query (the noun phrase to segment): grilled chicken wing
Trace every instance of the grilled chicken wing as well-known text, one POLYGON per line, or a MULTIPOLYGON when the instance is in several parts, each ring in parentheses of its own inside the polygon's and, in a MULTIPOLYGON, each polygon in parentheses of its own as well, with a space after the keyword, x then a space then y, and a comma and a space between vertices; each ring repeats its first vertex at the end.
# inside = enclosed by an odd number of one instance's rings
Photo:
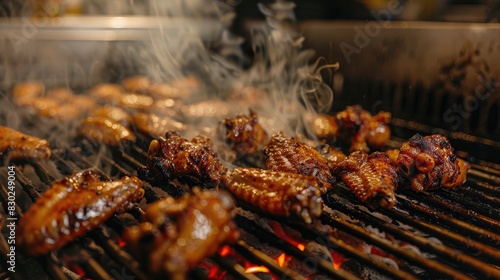
POLYGON ((225 141, 229 144, 232 149, 241 155, 248 155, 253 154, 262 149, 268 140, 268 135, 258 122, 258 116, 254 111, 250 110, 249 116, 239 115, 234 118, 227 118, 222 121, 222 124, 225 128, 224 137, 225 141))
POLYGON ((124 237, 130 250, 141 257, 145 265, 154 277, 161 279, 166 276, 176 280, 185 279, 189 269, 206 257, 215 253, 223 243, 237 241, 239 234, 232 220, 232 210, 236 207, 230 195, 223 191, 213 190, 195 191, 194 195, 185 195, 177 199, 170 197, 151 204, 146 210, 145 221, 138 226, 128 228, 124 233, 124 237))
POLYGON ((324 114, 319 114, 312 118, 311 124, 311 128, 314 134, 320 139, 329 141, 334 139, 337 135, 339 130, 339 126, 335 117, 330 115, 324 114))
POLYGON ((29 81, 27 82, 20 83, 14 86, 12 93, 13 100, 17 105, 22 106, 33 104, 33 100, 39 97, 43 94, 45 88, 43 83, 35 81, 29 81))
POLYGON ((118 107, 105 105, 107 106, 101 106, 94 109, 90 111, 89 115, 93 117, 100 117, 109 119, 113 121, 118 122, 124 125, 128 125, 129 124, 131 120, 131 116, 123 109, 118 107))
POLYGON ((46 159, 50 157, 51 153, 49 143, 45 140, 32 136, 23 133, 0 125, 0 156, 3 157, 8 156, 12 160, 26 160, 30 159, 37 160, 46 159))
POLYGON ((87 138, 92 141, 112 146, 117 146, 124 141, 135 141, 135 135, 127 128, 121 124, 110 119, 99 117, 88 117, 83 120, 79 127, 79 133, 83 136, 87 138))
POLYGON ((264 150, 266 157, 266 164, 267 168, 274 171, 278 171, 294 173, 315 177, 319 180, 321 193, 325 193, 330 189, 335 182, 335 180, 330 171, 327 162, 316 149, 313 148, 302 143, 295 138, 291 138, 285 137, 283 133, 281 132, 273 135, 264 150))
POLYGON ((317 180, 312 176, 306 176, 299 174, 274 171, 251 168, 237 168, 228 172, 224 181, 227 188, 230 191, 237 197, 247 202, 261 210, 277 216, 289 217, 294 216, 299 218, 308 223, 312 223, 312 218, 317 217, 322 214, 323 204, 321 194, 317 180))
POLYGON ((349 106, 343 111, 336 114, 338 126, 339 124, 338 135, 343 141, 351 143, 350 151, 369 151, 369 146, 373 148, 382 147, 390 139, 390 127, 387 125, 390 123, 391 115, 387 112, 379 112, 377 115, 373 116, 359 105, 349 106))
POLYGON ((225 171, 223 166, 218 158, 218 154, 212 150, 212 142, 207 138, 202 136, 198 136, 189 141, 181 137, 177 132, 171 131, 166 133, 165 138, 161 137, 157 140, 153 140, 150 144, 148 154, 147 165, 138 170, 139 177, 144 180, 156 183, 168 182, 177 178, 184 180, 191 184, 212 184, 218 186, 225 171))
POLYGON ((331 172, 333 172, 336 166, 341 162, 345 160, 347 156, 341 151, 327 144, 322 144, 315 147, 326 160, 328 166, 331 172))
POLYGON ((144 194, 141 181, 135 177, 124 177, 119 180, 106 182, 100 181, 98 174, 87 171, 76 173, 53 184, 29 209, 20 220, 17 231, 17 243, 24 253, 34 256, 41 256, 64 245, 74 239, 83 235, 101 224, 115 213, 126 210, 136 201, 140 200, 144 194))
POLYGON ((203 101, 183 106, 180 111, 183 116, 188 119, 205 118, 218 118, 220 119, 228 115, 232 111, 231 105, 227 102, 215 100, 206 100, 208 101, 203 101))
POLYGON ((409 141, 404 143, 401 148, 397 160, 397 165, 398 173, 405 179, 410 181, 412 189, 419 192, 440 187, 455 189, 465 182, 468 169, 468 164, 464 161, 459 161, 454 153, 454 151, 449 142, 444 136, 438 135, 432 135, 423 137, 417 133, 409 141))
POLYGON ((387 154, 380 152, 375 152, 369 155, 361 151, 355 151, 349 155, 346 159, 338 164, 333 170, 360 200, 367 203, 374 208, 381 206, 384 208, 392 208, 396 203, 394 192, 397 185, 397 174, 396 169, 391 163, 387 154))
POLYGON ((153 105, 154 101, 152 97, 150 96, 139 94, 129 93, 125 93, 127 94, 122 94, 119 100, 118 104, 123 107, 126 108, 131 109, 144 110, 148 109, 153 105))
POLYGON ((150 135, 154 137, 159 137, 163 135, 168 131, 183 131, 187 129, 187 126, 171 118, 167 117, 160 117, 154 114, 138 113, 133 115, 133 119, 134 125, 142 132, 146 134, 150 135))
POLYGON ((89 90, 90 95, 95 98, 99 100, 103 100, 107 103, 117 103, 120 99, 123 92, 123 90, 119 85, 111 83, 102 83, 95 86, 89 90))

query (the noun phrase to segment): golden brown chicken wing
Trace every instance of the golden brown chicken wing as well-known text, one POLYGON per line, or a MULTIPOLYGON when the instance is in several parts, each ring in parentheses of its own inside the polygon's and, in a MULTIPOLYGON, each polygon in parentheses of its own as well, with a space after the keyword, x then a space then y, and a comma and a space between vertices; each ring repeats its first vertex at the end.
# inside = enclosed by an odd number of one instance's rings
POLYGON ((438 135, 432 135, 423 137, 417 133, 407 142, 403 143, 397 159, 397 170, 401 177, 411 182, 412 189, 419 192, 440 187, 455 189, 465 182, 468 169, 468 164, 464 161, 459 161, 454 153, 454 151, 449 142, 444 136, 438 135))
POLYGON ((301 174, 308 176, 314 176, 319 180, 321 193, 325 193, 330 189, 335 182, 335 180, 331 173, 326 160, 317 150, 300 142, 295 138, 291 138, 285 137, 283 133, 281 132, 273 135, 264 150, 266 157, 266 164, 267 168, 274 171, 278 171, 301 174))
POLYGON ((218 154, 213 150, 211 141, 207 138, 202 136, 198 136, 189 141, 181 137, 177 132, 169 131, 165 136, 151 142, 149 146, 147 164, 138 170, 139 177, 144 180, 155 183, 165 183, 178 178, 191 185, 196 184, 201 184, 205 185, 210 184, 218 186, 225 170, 222 164, 218 158, 218 154))
POLYGON ((0 157, 4 157, 8 156, 11 160, 27 160, 31 159, 36 160, 46 159, 50 157, 51 151, 48 141, 29 135, 23 133, 0 125, 0 157))
POLYGON ((132 76, 122 80, 122 85, 125 90, 125 91, 132 92, 140 92, 142 93, 146 91, 149 87, 151 83, 151 82, 147 77, 143 76, 132 76))
POLYGON ((375 152, 369 155, 361 151, 355 151, 348 156, 345 160, 341 162, 335 167, 334 171, 358 198, 363 202, 368 203, 371 207, 376 208, 380 206, 384 208, 391 208, 396 204, 396 200, 394 192, 397 185, 397 174, 395 166, 392 165, 387 154, 380 152, 375 152))
POLYGON ((99 117, 88 117, 83 120, 79 127, 79 132, 81 135, 94 142, 100 143, 111 146, 117 146, 125 141, 135 141, 135 135, 127 128, 121 124, 117 122, 110 119, 99 117))
POLYGON ((73 174, 53 184, 29 209, 20 220, 17 231, 17 244, 24 253, 33 256, 40 256, 58 248, 95 228, 117 212, 125 211, 136 201, 140 200, 144 194, 141 181, 135 177, 124 177, 119 180, 104 182, 99 179, 99 175, 87 171, 73 174))
POLYGON ((337 120, 335 116, 324 114, 318 114, 312 118, 311 123, 311 128, 314 134, 318 139, 330 141, 334 139, 337 135, 339 130, 339 126, 337 120))
POLYGON ((131 120, 131 116, 123 109, 119 107, 106 105, 107 106, 101 106, 94 109, 89 112, 89 115, 93 117, 100 117, 109 119, 113 121, 121 123, 123 125, 127 125, 129 124, 131 120))
POLYGON ((268 136, 266 132, 258 122, 258 115, 250 109, 249 116, 241 115, 243 114, 238 115, 234 118, 227 118, 222 121, 222 125, 225 129, 224 134, 224 141, 229 144, 232 149, 240 155, 248 155, 253 154, 262 149, 268 140, 268 136))
POLYGON ((299 174, 274 171, 251 168, 237 168, 228 172, 225 178, 224 182, 228 190, 237 197, 247 202, 261 210, 276 216, 289 217, 297 217, 308 223, 312 223, 312 218, 321 216, 323 206, 323 202, 317 180, 312 176, 306 176, 299 174))
POLYGON ((120 99, 123 92, 123 88, 117 84, 109 83, 102 83, 95 86, 89 90, 90 95, 98 100, 102 100, 106 102, 107 103, 118 103, 120 99))
POLYGON ((138 226, 128 228, 124 233, 124 237, 130 250, 139 256, 154 278, 162 279, 167 276, 171 279, 177 280, 186 279, 188 270, 203 259, 215 253, 223 243, 237 241, 239 234, 232 220, 232 210, 236 207, 230 195, 223 191, 213 190, 198 191, 194 188, 194 195, 185 195, 177 199, 170 197, 151 204, 146 210, 145 221, 138 226))
POLYGON ((28 82, 23 82, 15 85, 12 91, 12 96, 13 100, 17 105, 22 106, 33 104, 33 100, 41 96, 45 89, 44 84, 40 82, 36 81, 26 81, 28 82))
POLYGON ((137 113, 133 115, 133 120, 134 124, 140 131, 153 137, 160 137, 168 131, 185 131, 188 127, 182 123, 175 120, 169 117, 161 117, 154 114, 137 113))

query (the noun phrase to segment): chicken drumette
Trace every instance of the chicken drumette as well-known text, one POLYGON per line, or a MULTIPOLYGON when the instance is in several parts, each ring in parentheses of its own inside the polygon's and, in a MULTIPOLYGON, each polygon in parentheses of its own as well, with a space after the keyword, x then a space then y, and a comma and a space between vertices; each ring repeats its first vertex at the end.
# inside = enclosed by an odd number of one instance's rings
POLYGON ((444 136, 438 135, 432 135, 423 137, 417 133, 409 141, 404 143, 399 152, 396 162, 398 173, 403 179, 408 180, 411 184, 412 189, 419 192, 440 187, 455 189, 465 182, 469 164, 466 162, 457 158, 449 142, 444 136))
POLYGON ((225 191, 215 190, 206 190, 200 191, 194 187, 194 195, 185 195, 176 199, 169 197, 151 204, 146 210, 144 221, 139 225, 128 228, 124 233, 124 237, 130 250, 142 260, 154 278, 162 279, 167 276, 171 279, 185 279, 189 269, 206 257, 215 253, 224 242, 235 242, 238 238, 239 234, 232 220, 232 211, 235 207, 233 200, 225 191))
POLYGON ((151 142, 149 147, 148 154, 147 165, 138 170, 139 177, 144 180, 159 184, 171 181, 175 179, 179 179, 193 185, 198 184, 205 185, 209 184, 218 186, 225 171, 224 167, 218 158, 218 154, 212 150, 212 142, 207 138, 202 136, 198 136, 189 141, 181 137, 177 132, 169 131, 165 136, 151 142))
POLYGON ((228 143, 233 150, 240 155, 248 155, 253 154, 262 149, 268 140, 268 135, 258 122, 258 116, 254 111, 250 110, 249 117, 241 114, 233 118, 227 118, 222 121, 222 126, 225 128, 224 137, 225 142, 228 143))

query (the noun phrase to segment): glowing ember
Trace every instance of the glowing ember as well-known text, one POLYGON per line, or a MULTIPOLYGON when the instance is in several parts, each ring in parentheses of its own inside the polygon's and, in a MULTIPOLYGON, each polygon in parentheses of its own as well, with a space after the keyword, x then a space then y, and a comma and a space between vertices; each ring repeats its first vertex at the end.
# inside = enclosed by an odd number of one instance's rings
POLYGON ((305 244, 298 241, 292 238, 285 233, 281 225, 278 223, 274 221, 269 221, 269 224, 277 236, 282 239, 296 247, 300 250, 303 251, 305 250, 305 244))
POLYGON ((119 236, 117 236, 116 239, 116 244, 120 247, 124 247, 126 244, 125 240, 123 239, 119 236))
POLYGON ((247 268, 246 267, 245 273, 269 273, 269 269, 264 266, 251 266, 247 268))
POLYGON ((220 256, 225 257, 229 255, 232 251, 230 247, 227 245, 224 246, 220 249, 219 254, 220 256))
POLYGON ((285 253, 282 253, 278 258, 277 256, 276 261, 280 267, 283 267, 284 266, 286 261, 286 257, 287 257, 285 253))
POLYGON ((333 266, 335 270, 338 270, 341 266, 345 259, 346 258, 342 255, 334 251, 331 251, 331 254, 333 266))

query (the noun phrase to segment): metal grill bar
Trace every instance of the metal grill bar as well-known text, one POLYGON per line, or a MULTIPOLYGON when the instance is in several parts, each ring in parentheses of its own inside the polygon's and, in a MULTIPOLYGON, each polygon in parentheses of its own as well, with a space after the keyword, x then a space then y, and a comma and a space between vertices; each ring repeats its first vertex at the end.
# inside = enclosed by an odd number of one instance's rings
MULTIPOLYGON (((339 210, 349 215, 374 225, 378 228, 391 234, 398 238, 419 246, 436 254, 440 255, 443 259, 448 260, 453 263, 459 263, 463 265, 462 268, 468 268, 473 270, 485 277, 500 277, 500 270, 499 270, 480 261, 456 250, 430 241, 422 237, 402 229, 394 225, 388 223, 363 211, 359 210, 357 206, 348 205, 340 201, 332 196, 328 196, 325 202, 327 205, 333 209, 339 210)), ((391 217, 410 225, 416 225, 416 221, 412 217, 407 214, 397 210, 390 210, 391 217)), ((354 230, 352 234, 357 234, 354 230)))

